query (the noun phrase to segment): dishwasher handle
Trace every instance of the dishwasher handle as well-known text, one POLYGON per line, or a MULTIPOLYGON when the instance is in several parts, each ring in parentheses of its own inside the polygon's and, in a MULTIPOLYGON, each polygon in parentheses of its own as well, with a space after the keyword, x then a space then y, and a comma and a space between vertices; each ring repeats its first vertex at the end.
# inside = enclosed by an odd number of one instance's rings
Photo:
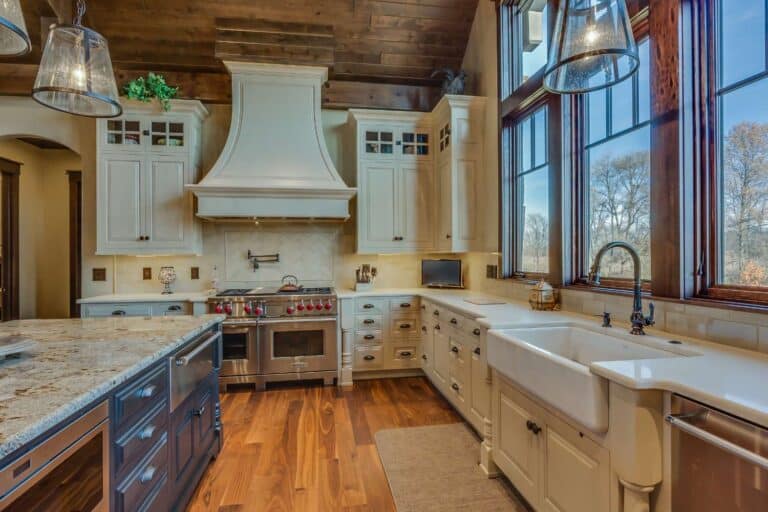
POLYGON ((692 416, 689 414, 668 414, 665 419, 671 426, 675 427, 688 434, 698 438, 715 446, 731 454, 742 458, 768 471, 768 459, 760 455, 711 433, 690 423, 686 419, 692 416))

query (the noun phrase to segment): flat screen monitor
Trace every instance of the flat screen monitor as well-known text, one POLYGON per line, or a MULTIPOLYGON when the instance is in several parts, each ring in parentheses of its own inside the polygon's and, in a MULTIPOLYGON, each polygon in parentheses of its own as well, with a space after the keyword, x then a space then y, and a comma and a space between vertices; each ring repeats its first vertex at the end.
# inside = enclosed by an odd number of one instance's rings
POLYGON ((422 285, 430 287, 438 287, 459 288, 463 288, 462 271, 462 264, 460 259, 444 259, 434 260, 430 259, 428 260, 422 260, 422 285))

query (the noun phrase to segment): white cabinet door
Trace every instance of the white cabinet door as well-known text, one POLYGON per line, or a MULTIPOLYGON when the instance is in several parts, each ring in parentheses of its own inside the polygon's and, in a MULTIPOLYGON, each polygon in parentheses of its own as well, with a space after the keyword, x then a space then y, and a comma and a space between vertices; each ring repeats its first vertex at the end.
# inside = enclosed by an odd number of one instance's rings
POLYGON ((470 420, 477 430, 482 432, 484 419, 489 416, 490 394, 489 380, 487 378, 487 364, 481 350, 480 341, 480 337, 473 334, 471 342, 471 395, 469 412, 470 420))
POLYGON ((439 325, 433 326, 433 344, 434 342, 433 374, 435 378, 434 384, 445 394, 448 389, 447 383, 450 369, 450 354, 449 337, 439 325))
POLYGON ((513 484, 534 508, 538 508, 540 481, 541 457, 541 441, 542 433, 534 434, 530 428, 531 422, 537 423, 540 429, 543 422, 538 421, 525 405, 521 405, 517 398, 510 392, 510 388, 505 383, 501 383, 496 399, 497 408, 495 426, 494 460, 513 484))
POLYGON ((544 457, 541 484, 541 510, 551 512, 608 512, 610 505, 610 480, 608 451, 586 437, 581 437, 577 431, 566 425, 554 426, 550 424, 544 430, 544 457))
POLYGON ((416 163, 412 164, 405 163, 400 166, 398 175, 399 179, 398 207, 400 214, 400 227, 398 235, 404 239, 400 241, 400 246, 409 249, 427 249, 433 246, 433 231, 431 225, 434 218, 432 197, 432 172, 429 165, 416 163))
POLYGON ((396 240, 399 222, 397 194, 399 187, 397 166, 389 163, 366 163, 362 171, 362 196, 358 198, 361 228, 361 235, 358 240, 358 252, 364 253, 390 250, 398 244, 396 240))
POLYGON ((471 244, 477 237, 477 210, 480 206, 477 201, 477 175, 478 169, 474 160, 459 159, 455 162, 456 168, 456 183, 457 191, 454 211, 452 212, 456 228, 453 234, 453 250, 467 251, 471 248, 471 244))
POLYGON ((144 235, 143 231, 144 215, 142 196, 143 177, 145 164, 143 156, 131 157, 120 157, 112 155, 102 158, 100 169, 98 199, 98 214, 101 219, 100 226, 102 231, 101 242, 98 248, 98 252, 132 249, 141 243, 140 238, 144 235))
POLYGON ((184 188, 187 165, 186 159, 167 156, 150 157, 147 167, 147 174, 145 191, 146 215, 147 220, 146 235, 149 239, 147 243, 148 247, 153 248, 182 249, 187 242, 188 230, 190 224, 188 203, 189 198, 184 188))
POLYGON ((439 224, 436 243, 439 250, 451 250, 452 246, 451 240, 453 235, 453 204, 452 181, 452 164, 450 160, 446 160, 439 164, 437 172, 437 194, 439 207, 438 216, 438 224, 439 224))
POLYGON ((425 319, 422 323, 422 368, 426 376, 430 376, 432 371, 434 359, 435 346, 434 343, 434 331, 429 323, 429 319, 425 319))

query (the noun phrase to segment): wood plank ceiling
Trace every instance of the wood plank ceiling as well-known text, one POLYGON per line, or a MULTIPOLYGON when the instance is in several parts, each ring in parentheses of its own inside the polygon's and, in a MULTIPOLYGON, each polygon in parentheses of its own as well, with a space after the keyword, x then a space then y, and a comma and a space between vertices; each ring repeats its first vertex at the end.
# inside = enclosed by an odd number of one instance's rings
MULTIPOLYGON (((229 79, 221 60, 323 65, 329 67, 330 80, 324 100, 329 107, 374 106, 429 109, 436 98, 440 79, 431 76, 435 69, 446 67, 458 69, 461 65, 478 0, 163 0, 91 0, 84 23, 108 37, 114 66, 120 83, 148 70, 163 72, 169 80, 182 84, 182 95, 212 102, 229 102, 229 79)), ((59 7, 67 1, 21 0, 34 48, 33 53, 20 60, 0 60, 0 93, 13 93, 20 87, 6 82, 16 79, 17 84, 31 80, 41 53, 41 33, 55 15, 51 5, 59 7)))

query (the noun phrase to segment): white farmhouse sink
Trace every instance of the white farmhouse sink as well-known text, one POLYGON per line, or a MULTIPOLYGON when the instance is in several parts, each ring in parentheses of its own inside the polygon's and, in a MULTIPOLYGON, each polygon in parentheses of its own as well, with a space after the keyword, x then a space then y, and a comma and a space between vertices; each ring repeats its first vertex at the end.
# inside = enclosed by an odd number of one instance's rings
POLYGON ((641 345, 639 338, 614 328, 609 331, 603 328, 592 328, 579 324, 562 323, 535 327, 526 327, 489 331, 487 341, 488 363, 499 372, 533 394, 591 430, 602 433, 608 431, 608 380, 590 372, 589 365, 594 362, 604 361, 650 359, 679 357, 683 354, 652 347, 646 344, 660 344, 665 341, 650 337, 643 337, 641 345))

